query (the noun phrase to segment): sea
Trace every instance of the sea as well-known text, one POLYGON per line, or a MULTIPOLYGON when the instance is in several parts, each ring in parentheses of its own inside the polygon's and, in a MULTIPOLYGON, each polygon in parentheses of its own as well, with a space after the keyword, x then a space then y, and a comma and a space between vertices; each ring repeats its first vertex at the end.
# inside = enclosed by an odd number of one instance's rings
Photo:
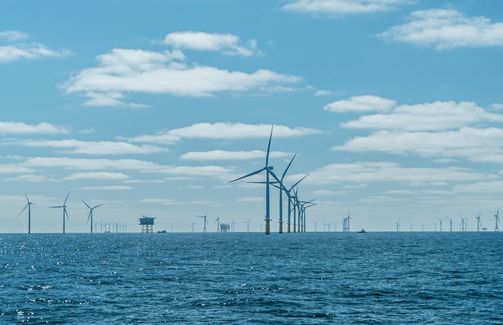
POLYGON ((331 233, 262 234, 258 233, 52 234, 0 234, 0 324, 276 324, 503 324, 503 233, 488 232, 472 233, 441 232, 395 233, 331 233))

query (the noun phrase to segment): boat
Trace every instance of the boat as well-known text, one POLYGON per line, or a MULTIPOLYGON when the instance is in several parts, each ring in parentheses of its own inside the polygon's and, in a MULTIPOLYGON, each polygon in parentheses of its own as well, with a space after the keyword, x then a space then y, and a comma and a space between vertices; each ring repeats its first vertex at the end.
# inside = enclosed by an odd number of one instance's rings
POLYGON ((358 233, 367 233, 364 229, 360 229, 362 230, 358 231, 358 233))
POLYGON ((165 230, 160 230, 162 231, 157 231, 157 233, 167 233, 167 231, 165 230))

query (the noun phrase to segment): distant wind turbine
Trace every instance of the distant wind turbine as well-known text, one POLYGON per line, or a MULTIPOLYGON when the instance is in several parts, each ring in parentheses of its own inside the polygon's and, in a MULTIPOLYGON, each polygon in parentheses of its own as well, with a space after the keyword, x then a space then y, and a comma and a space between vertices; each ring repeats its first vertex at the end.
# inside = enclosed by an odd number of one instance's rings
POLYGON ((49 208, 61 208, 62 210, 62 214, 63 220, 62 218, 63 224, 63 234, 66 233, 66 219, 70 220, 69 219, 69 216, 67 212, 67 207, 66 203, 68 199, 70 193, 68 193, 65 199, 63 204, 59 206, 53 206, 49 208))
POLYGON ((217 224, 217 232, 221 231, 220 230, 220 219, 217 215, 217 217, 213 224, 217 224))
POLYGON ((198 218, 202 218, 203 220, 203 232, 206 232, 207 230, 207 216, 206 214, 202 216, 198 216, 198 218))
POLYGON ((25 210, 27 207, 28 209, 28 234, 32 233, 31 232, 31 205, 35 204, 34 203, 30 201, 26 192, 25 193, 24 191, 27 202, 27 203, 23 209, 19 212, 18 216, 22 214, 25 210))
POLYGON ((480 214, 476 217, 477 223, 477 232, 479 232, 481 228, 481 216, 480 214))
POLYGON ((87 222, 90 223, 90 233, 93 233, 93 224, 94 210, 99 207, 103 206, 103 204, 95 205, 97 206, 92 207, 82 199, 81 200, 86 206, 89 210, 89 212, 87 222))
POLYGON ((499 213, 499 208, 498 207, 497 213, 494 215, 495 219, 495 231, 498 232, 499 230, 499 224, 500 220, 499 213))

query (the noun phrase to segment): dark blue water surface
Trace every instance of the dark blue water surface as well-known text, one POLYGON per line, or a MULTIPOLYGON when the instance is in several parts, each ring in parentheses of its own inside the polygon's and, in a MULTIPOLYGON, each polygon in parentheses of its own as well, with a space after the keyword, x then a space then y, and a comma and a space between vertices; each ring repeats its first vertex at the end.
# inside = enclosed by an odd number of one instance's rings
POLYGON ((106 323, 110 324, 135 323, 153 324, 158 323, 275 323, 294 324, 349 323, 372 324, 417 323, 426 324, 486 324, 503 323, 503 233, 371 233, 367 234, 315 233, 271 235, 241 233, 223 234, 168 234, 23 234, 0 235, 0 323, 106 323))

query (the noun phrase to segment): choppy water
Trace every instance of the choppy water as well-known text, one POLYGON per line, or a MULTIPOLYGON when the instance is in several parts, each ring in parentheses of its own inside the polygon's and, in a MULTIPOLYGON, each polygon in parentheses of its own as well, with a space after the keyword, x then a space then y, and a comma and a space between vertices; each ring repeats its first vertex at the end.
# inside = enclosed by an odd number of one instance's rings
POLYGON ((310 324, 331 323, 390 324, 399 323, 478 324, 503 323, 503 233, 374 233, 364 234, 314 233, 265 236, 261 234, 209 234, 140 234, 0 235, 0 323, 148 323, 265 323, 310 324))

